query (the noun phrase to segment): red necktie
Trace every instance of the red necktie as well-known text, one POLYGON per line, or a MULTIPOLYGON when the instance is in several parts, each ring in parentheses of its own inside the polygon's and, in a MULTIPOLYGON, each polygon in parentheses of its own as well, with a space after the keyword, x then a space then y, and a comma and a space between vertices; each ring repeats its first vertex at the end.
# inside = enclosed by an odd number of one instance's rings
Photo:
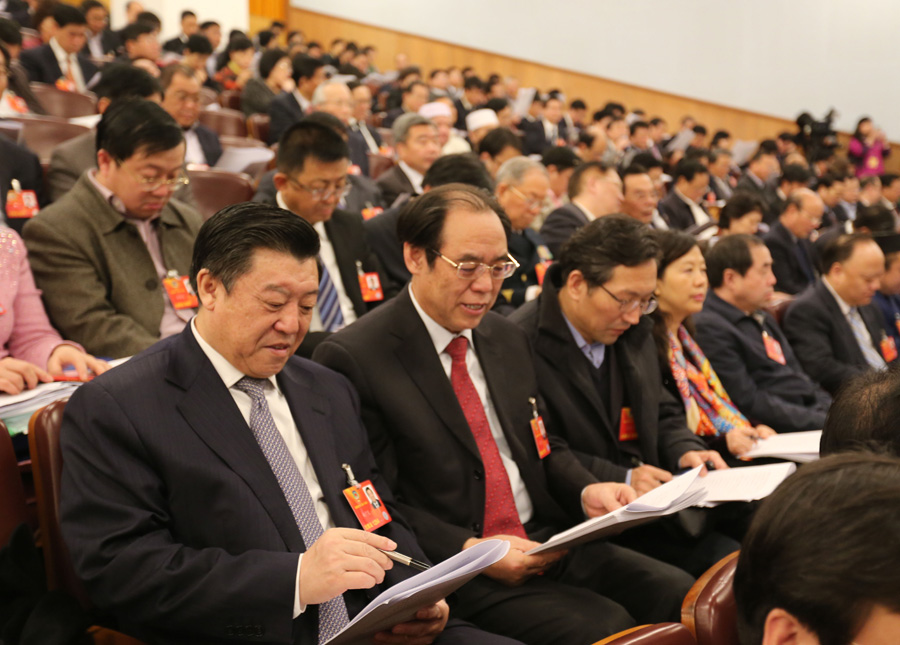
POLYGON ((452 357, 451 383, 477 445, 485 471, 485 504, 482 536, 487 537, 500 534, 517 536, 527 540, 524 528, 519 518, 507 472, 503 464, 495 441, 492 435, 483 404, 469 375, 466 364, 466 355, 468 342, 465 337, 457 337, 450 342, 444 352, 452 357))

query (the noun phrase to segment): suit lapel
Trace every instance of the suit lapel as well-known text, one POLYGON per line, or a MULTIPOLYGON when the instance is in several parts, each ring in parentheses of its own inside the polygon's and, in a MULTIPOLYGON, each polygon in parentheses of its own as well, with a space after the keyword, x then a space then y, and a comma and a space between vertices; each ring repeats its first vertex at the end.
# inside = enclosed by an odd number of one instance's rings
POLYGON ((227 466, 247 483, 269 515, 289 550, 293 552, 303 552, 305 548, 301 535, 279 484, 253 434, 241 415, 231 395, 212 365, 201 350, 188 326, 183 332, 171 354, 167 380, 184 389, 184 395, 176 404, 179 411, 194 431, 209 448, 218 455, 227 466))
POLYGON ((868 365, 851 326, 836 300, 822 281, 815 285, 821 298, 829 312, 829 317, 837 324, 841 334, 843 343, 848 347, 850 352, 853 354, 855 363, 859 365, 868 365))
POLYGON ((395 351, 397 358, 437 415, 464 446, 480 460, 480 453, 457 398, 447 377, 428 332, 413 305, 407 287, 396 299, 394 304, 401 312, 393 335, 400 340, 395 351))
POLYGON ((352 233, 348 228, 341 212, 336 210, 331 219, 324 223, 327 235, 333 248, 345 292, 352 302, 357 316, 361 316, 368 312, 359 287, 355 263, 357 259, 354 255, 349 239, 352 233))

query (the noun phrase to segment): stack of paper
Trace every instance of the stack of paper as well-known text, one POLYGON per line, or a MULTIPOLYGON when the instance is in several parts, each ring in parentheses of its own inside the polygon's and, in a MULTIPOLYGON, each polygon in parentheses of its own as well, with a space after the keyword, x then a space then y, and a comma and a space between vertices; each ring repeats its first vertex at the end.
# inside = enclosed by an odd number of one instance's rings
POLYGON ((741 467, 709 472, 705 477, 697 479, 695 486, 706 492, 705 499, 699 506, 711 507, 726 502, 746 502, 758 500, 768 496, 791 474, 796 470, 796 464, 790 463, 741 467))
POLYGON ((374 634, 413 619, 417 611, 444 598, 484 570, 504 557, 510 548, 509 542, 502 540, 486 540, 471 547, 421 573, 399 583, 388 589, 373 600, 340 632, 327 641, 327 645, 370 645, 374 634))
POLYGON ((578 545, 604 537, 615 535, 630 527, 638 525, 659 517, 672 514, 703 501, 707 493, 705 489, 696 485, 702 466, 698 466, 690 471, 646 493, 629 504, 605 515, 593 518, 552 537, 543 544, 527 552, 533 554, 569 549, 578 545))
POLYGON ((758 441, 752 449, 742 456, 749 458, 756 458, 769 457, 783 459, 800 463, 805 463, 819 459, 819 448, 822 434, 821 430, 780 434, 758 441))
POLYGON ((11 435, 27 432, 28 423, 32 414, 43 407, 57 400, 70 396, 81 384, 80 382, 54 382, 52 383, 40 384, 33 389, 24 391, 16 395, 0 394, 0 418, 6 425, 11 435))

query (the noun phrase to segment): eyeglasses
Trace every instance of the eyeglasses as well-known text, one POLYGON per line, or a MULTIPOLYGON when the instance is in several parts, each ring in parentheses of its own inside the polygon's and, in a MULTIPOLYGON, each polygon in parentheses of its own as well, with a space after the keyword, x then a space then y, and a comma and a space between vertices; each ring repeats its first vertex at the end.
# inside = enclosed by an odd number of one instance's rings
POLYGON ((456 269, 457 276, 464 280, 474 280, 481 276, 488 269, 490 269, 490 277, 494 280, 503 280, 511 276, 520 265, 513 257, 507 254, 509 261, 491 265, 474 261, 454 262, 436 250, 431 250, 438 256, 456 269))
POLYGON ((527 196, 514 186, 510 186, 509 188, 511 192, 513 192, 521 199, 522 199, 527 209, 531 210, 537 207, 541 207, 545 201, 543 198, 539 199, 531 198, 527 196))
POLYGON ((324 201, 335 195, 339 201, 345 197, 352 187, 348 183, 346 179, 340 181, 333 186, 313 187, 307 186, 292 178, 288 177, 288 181, 304 191, 308 192, 315 201, 324 201))
POLYGON ((136 180, 143 192, 153 192, 164 186, 169 189, 174 191, 185 185, 189 184, 190 180, 184 170, 181 170, 177 176, 171 179, 166 179, 163 177, 144 177, 124 167, 121 162, 117 162, 117 165, 124 170, 136 180))
POLYGON ((657 309, 658 303, 656 299, 651 296, 648 300, 634 299, 623 300, 618 297, 608 290, 603 284, 597 285, 606 292, 619 306, 620 312, 624 314, 630 313, 639 308, 642 315, 650 314, 657 309))

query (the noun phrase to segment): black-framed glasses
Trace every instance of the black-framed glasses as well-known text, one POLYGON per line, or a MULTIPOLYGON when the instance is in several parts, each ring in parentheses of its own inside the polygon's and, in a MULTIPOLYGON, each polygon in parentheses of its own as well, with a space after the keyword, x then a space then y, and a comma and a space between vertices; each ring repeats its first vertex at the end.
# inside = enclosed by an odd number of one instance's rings
POLYGON ((612 293, 603 284, 597 285, 606 292, 619 306, 620 312, 624 314, 632 312, 639 308, 643 316, 651 313, 657 309, 658 302, 652 295, 648 300, 634 299, 623 300, 612 293))
POLYGON ((455 268, 458 277, 465 280, 474 280, 481 276, 488 269, 490 269, 490 277, 494 280, 503 280, 511 276, 520 265, 513 257, 507 254, 508 261, 490 265, 484 263, 472 261, 466 261, 457 263, 443 255, 439 251, 433 250, 436 255, 455 268))
POLYGON ((305 185, 293 178, 287 177, 288 181, 304 191, 308 192, 315 201, 323 201, 328 199, 335 194, 339 202, 351 190, 351 186, 346 179, 335 185, 328 185, 321 187, 311 187, 305 185))

